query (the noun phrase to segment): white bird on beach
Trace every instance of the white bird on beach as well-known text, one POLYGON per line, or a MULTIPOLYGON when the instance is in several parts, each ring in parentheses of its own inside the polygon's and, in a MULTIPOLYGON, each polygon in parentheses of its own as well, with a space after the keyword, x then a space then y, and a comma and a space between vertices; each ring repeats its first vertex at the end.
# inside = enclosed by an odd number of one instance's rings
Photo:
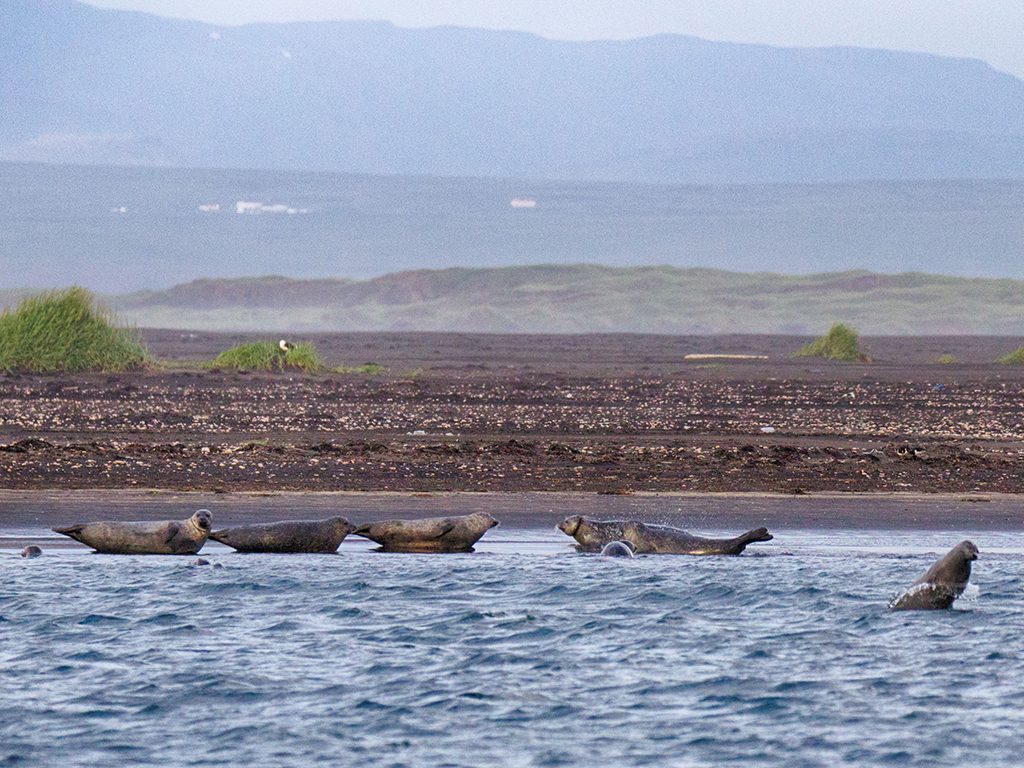
POLYGON ((295 346, 284 339, 281 339, 278 344, 279 354, 277 362, 279 369, 283 371, 285 369, 287 356, 290 350, 295 346))

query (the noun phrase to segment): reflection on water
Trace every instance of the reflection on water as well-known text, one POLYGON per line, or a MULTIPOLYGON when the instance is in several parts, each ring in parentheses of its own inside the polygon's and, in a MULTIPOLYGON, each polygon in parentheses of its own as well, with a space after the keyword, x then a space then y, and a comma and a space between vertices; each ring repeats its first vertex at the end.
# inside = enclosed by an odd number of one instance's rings
POLYGON ((1003 532, 971 536, 981 549, 971 593, 950 613, 889 613, 884 606, 965 533, 787 532, 737 558, 647 557, 625 560, 575 554, 557 531, 494 530, 473 555, 382 555, 358 540, 347 541, 338 556, 241 555, 210 546, 202 554, 225 568, 193 567, 194 558, 100 556, 46 546, 43 558, 25 562, 11 548, 0 553, 0 765, 259 765, 476 766, 637 765, 1007 765, 1017 763, 1024 694, 1024 594, 1018 537, 1003 532))

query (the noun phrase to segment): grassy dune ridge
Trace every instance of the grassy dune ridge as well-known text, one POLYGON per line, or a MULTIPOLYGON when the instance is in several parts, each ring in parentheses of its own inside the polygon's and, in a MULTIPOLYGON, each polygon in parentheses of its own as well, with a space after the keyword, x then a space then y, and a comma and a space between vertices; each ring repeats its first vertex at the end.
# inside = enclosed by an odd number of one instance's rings
MULTIPOLYGON (((554 333, 595 332, 645 332, 682 334, 761 333, 814 334, 840 320, 869 335, 1024 334, 1024 281, 940 276, 920 273, 885 274, 857 271, 794 276, 665 266, 622 268, 582 265, 403 271, 364 281, 334 279, 300 280, 278 277, 200 280, 167 289, 106 297, 109 304, 126 320, 139 326, 226 331, 276 330, 281 332, 410 330, 554 333)), ((0 291, 0 303, 14 302, 0 291)))

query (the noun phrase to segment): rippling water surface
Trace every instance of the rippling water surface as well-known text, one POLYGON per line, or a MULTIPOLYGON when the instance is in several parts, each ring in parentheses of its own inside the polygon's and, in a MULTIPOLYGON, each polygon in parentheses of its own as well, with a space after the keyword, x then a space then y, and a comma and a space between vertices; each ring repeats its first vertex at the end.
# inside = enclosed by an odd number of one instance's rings
POLYGON ((982 551, 971 589, 953 612, 888 613, 885 602, 962 537, 959 533, 787 532, 737 558, 647 557, 626 561, 573 553, 557 531, 497 531, 488 534, 485 550, 472 555, 385 555, 348 541, 337 556, 242 555, 209 548, 203 555, 224 568, 193 567, 194 558, 116 557, 53 549, 28 562, 11 550, 0 553, 0 765, 135 765, 586 766, 1019 765, 1024 744, 1024 585, 1019 537, 1001 532, 973 537, 982 551))

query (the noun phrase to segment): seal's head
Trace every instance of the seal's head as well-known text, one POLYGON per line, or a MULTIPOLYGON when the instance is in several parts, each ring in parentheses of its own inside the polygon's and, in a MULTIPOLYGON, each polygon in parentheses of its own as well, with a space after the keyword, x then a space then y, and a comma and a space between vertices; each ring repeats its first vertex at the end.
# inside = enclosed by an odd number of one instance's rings
POLYGON ((488 514, 480 512, 476 512, 469 516, 473 519, 474 525, 477 525, 484 530, 488 530, 500 524, 498 521, 488 514))
POLYGON ((965 560, 970 561, 974 561, 978 559, 979 551, 976 545, 967 539, 956 546, 965 560))
POLYGON ((42 552, 41 548, 35 545, 31 545, 25 548, 24 548, 20 555, 24 558, 35 558, 41 556, 42 552))
POLYGON ((206 509, 200 509, 194 513, 191 519, 194 525, 201 531, 208 532, 212 529, 212 513, 206 509))
POLYGON ((557 528, 567 535, 573 537, 574 537, 579 527, 583 521, 583 517, 579 515, 573 515, 565 519, 557 525, 557 528))
POLYGON ((634 558, 634 548, 631 542, 625 541, 614 541, 607 544, 601 551, 600 555, 608 557, 634 558))
POLYGON ((347 518, 338 516, 328 519, 338 533, 342 533, 346 536, 356 530, 356 527, 347 518))

